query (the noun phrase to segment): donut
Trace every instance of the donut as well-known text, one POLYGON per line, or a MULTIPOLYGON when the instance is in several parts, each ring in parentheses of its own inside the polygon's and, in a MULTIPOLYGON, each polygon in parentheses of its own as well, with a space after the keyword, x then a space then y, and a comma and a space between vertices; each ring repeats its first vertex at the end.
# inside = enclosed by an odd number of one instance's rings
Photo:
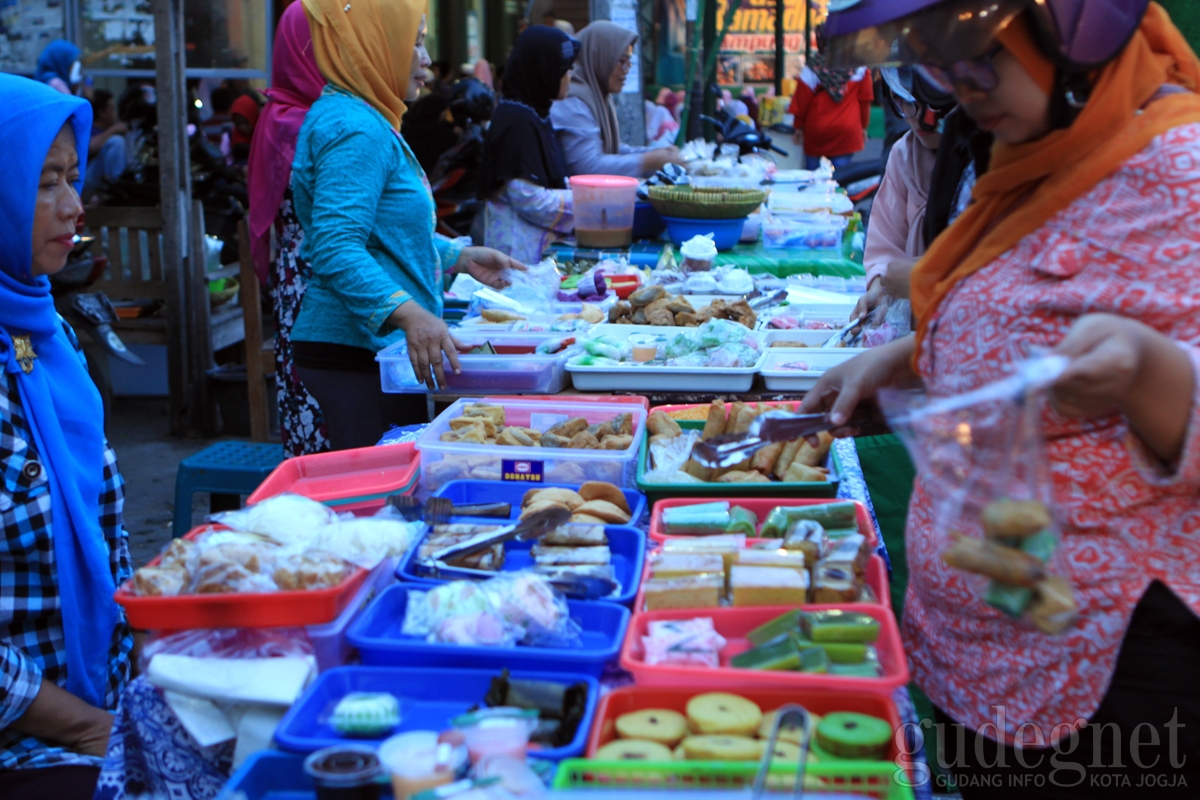
POLYGON ((675 747, 688 733, 686 718, 677 712, 664 709, 647 709, 618 716, 615 723, 617 734, 624 739, 637 739, 658 742, 668 747, 675 747))
POLYGON ((688 721, 693 731, 700 734, 725 734, 751 736, 755 735, 762 721, 762 711, 755 703, 736 695, 725 693, 709 693, 693 697, 688 703, 686 708, 688 721))
POLYGON ((885 758, 893 733, 891 726, 884 720, 864 714, 849 712, 835 712, 825 716, 816 728, 816 740, 822 750, 839 758, 876 760, 885 758))
POLYGON ((761 757, 763 745, 756 740, 745 736, 731 735, 702 735, 689 737, 682 742, 688 760, 719 761, 756 761, 761 757))
POLYGON ((652 761, 670 761, 675 760, 671 749, 657 742, 632 739, 622 739, 613 741, 599 748, 594 758, 598 760, 629 760, 652 761))

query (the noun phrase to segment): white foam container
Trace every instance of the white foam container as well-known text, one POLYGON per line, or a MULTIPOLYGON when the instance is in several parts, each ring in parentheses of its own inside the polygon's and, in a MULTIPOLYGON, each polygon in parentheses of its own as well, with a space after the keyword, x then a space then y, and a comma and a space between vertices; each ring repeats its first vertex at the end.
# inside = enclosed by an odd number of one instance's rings
POLYGON ((324 624, 306 626, 305 630, 314 649, 319 672, 347 664, 355 649, 346 639, 345 634, 351 624, 375 597, 394 582, 399 558, 386 558, 370 573, 353 599, 333 621, 324 624))
MULTIPOLYGON (((614 366, 581 366, 568 363, 566 368, 576 389, 582 391, 695 391, 746 392, 750 390, 764 358, 765 352, 753 366, 742 368, 683 367, 653 366, 631 363, 614 366)), ((603 335, 625 339, 636 334, 649 333, 672 337, 682 332, 698 330, 693 328, 629 325, 600 325, 595 328, 590 338, 603 335)), ((762 341, 762 333, 749 331, 762 341)))
POLYGON ((760 369, 767 391, 809 391, 828 370, 843 363, 862 351, 857 349, 814 349, 801 350, 769 350, 763 360, 760 369), (789 370, 781 369, 781 365, 802 360, 810 366, 809 370, 789 370))
MULTIPOLYGON (((463 398, 455 402, 434 420, 421 435, 416 444, 422 460, 421 478, 424 489, 433 491, 448 481, 462 479, 503 480, 502 461, 523 463, 532 475, 531 463, 541 463, 544 483, 578 484, 588 480, 607 481, 621 488, 636 489, 637 456, 643 440, 647 411, 639 404, 595 403, 560 401, 463 398), (477 402, 503 406, 506 411, 506 424, 532 428, 544 431, 571 417, 584 417, 591 424, 606 422, 624 413, 632 414, 634 431, 632 444, 625 450, 594 450, 504 446, 440 441, 440 437, 450 430, 450 420, 460 417, 465 407, 477 402)), ((517 482, 537 483, 523 478, 517 482)))

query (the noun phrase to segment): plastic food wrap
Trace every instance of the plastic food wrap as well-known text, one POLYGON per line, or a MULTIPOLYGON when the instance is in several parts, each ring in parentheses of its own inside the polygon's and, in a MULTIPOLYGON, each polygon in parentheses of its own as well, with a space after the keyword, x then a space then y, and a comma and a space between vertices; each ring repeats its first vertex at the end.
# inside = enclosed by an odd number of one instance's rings
POLYGON ((166 635, 151 633, 139 655, 139 669, 144 674, 153 656, 163 654, 200 658, 238 659, 302 657, 316 655, 305 629, 299 628, 227 628, 223 629, 195 629, 166 635))
POLYGON ((239 510, 218 513, 210 516, 210 521, 224 525, 235 530, 264 534, 280 544, 292 544, 305 543, 316 529, 337 522, 337 512, 314 500, 297 494, 284 493, 239 510))
POLYGON ((1076 606, 1058 549, 1059 531, 1051 514, 1052 489, 1042 430, 1044 399, 1041 389, 1061 373, 1067 359, 1050 356, 1020 363, 1012 376, 964 395, 935 399, 892 392, 881 395, 881 403, 893 429, 901 436, 919 469, 932 504, 934 533, 944 538, 942 561, 969 576, 967 582, 986 603, 1051 635, 1065 631, 1076 619, 1076 606))
POLYGON ((445 584, 427 592, 410 591, 402 631, 405 635, 424 636, 427 641, 475 646, 511 646, 518 643, 544 647, 570 647, 579 645, 581 628, 570 617, 565 599, 541 575, 528 571, 503 574, 484 582, 458 581, 445 584))
POLYGON ((697 618, 690 620, 673 620, 653 621, 648 624, 648 636, 641 637, 645 651, 645 663, 652 666, 662 664, 697 666, 716 668, 721 664, 719 654, 728 642, 714 629, 712 618, 697 618))

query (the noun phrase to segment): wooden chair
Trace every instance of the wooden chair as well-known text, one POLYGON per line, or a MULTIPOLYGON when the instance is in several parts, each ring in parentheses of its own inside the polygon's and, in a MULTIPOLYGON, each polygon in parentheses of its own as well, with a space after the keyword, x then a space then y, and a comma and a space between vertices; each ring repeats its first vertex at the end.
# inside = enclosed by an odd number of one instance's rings
POLYGON ((213 353, 244 340, 242 309, 238 305, 211 311, 203 265, 205 228, 201 202, 194 201, 191 215, 189 257, 192 263, 185 276, 180 265, 164 263, 162 256, 162 215, 158 207, 88 207, 85 219, 88 232, 97 236, 93 251, 108 258, 108 270, 92 288, 114 299, 162 299, 165 303, 164 311, 154 316, 120 321, 113 327, 127 344, 167 345, 169 396, 173 432, 192 425, 208 433, 215 425, 215 411, 209 397, 206 370, 214 366, 213 353), (174 313, 172 299, 181 297, 182 307, 174 313))
POLYGON ((240 260, 241 299, 243 312, 250 416, 251 439, 256 442, 267 442, 270 437, 270 407, 267 391, 266 377, 275 374, 274 337, 264 340, 264 331, 261 310, 261 286, 254 269, 251 253, 251 240, 245 219, 238 224, 238 237, 240 260))

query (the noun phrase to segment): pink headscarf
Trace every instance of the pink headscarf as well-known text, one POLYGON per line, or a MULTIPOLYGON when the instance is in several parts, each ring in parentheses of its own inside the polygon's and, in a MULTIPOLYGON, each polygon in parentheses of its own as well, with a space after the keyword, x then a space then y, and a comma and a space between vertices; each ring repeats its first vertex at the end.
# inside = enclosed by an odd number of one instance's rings
POLYGON ((320 95, 326 83, 318 68, 313 52, 311 34, 302 2, 292 2, 283 12, 275 35, 272 65, 272 87, 266 91, 268 98, 255 129, 248 163, 249 223, 255 272, 262 283, 267 284, 269 265, 269 232, 289 185, 297 138, 307 111, 320 95))

